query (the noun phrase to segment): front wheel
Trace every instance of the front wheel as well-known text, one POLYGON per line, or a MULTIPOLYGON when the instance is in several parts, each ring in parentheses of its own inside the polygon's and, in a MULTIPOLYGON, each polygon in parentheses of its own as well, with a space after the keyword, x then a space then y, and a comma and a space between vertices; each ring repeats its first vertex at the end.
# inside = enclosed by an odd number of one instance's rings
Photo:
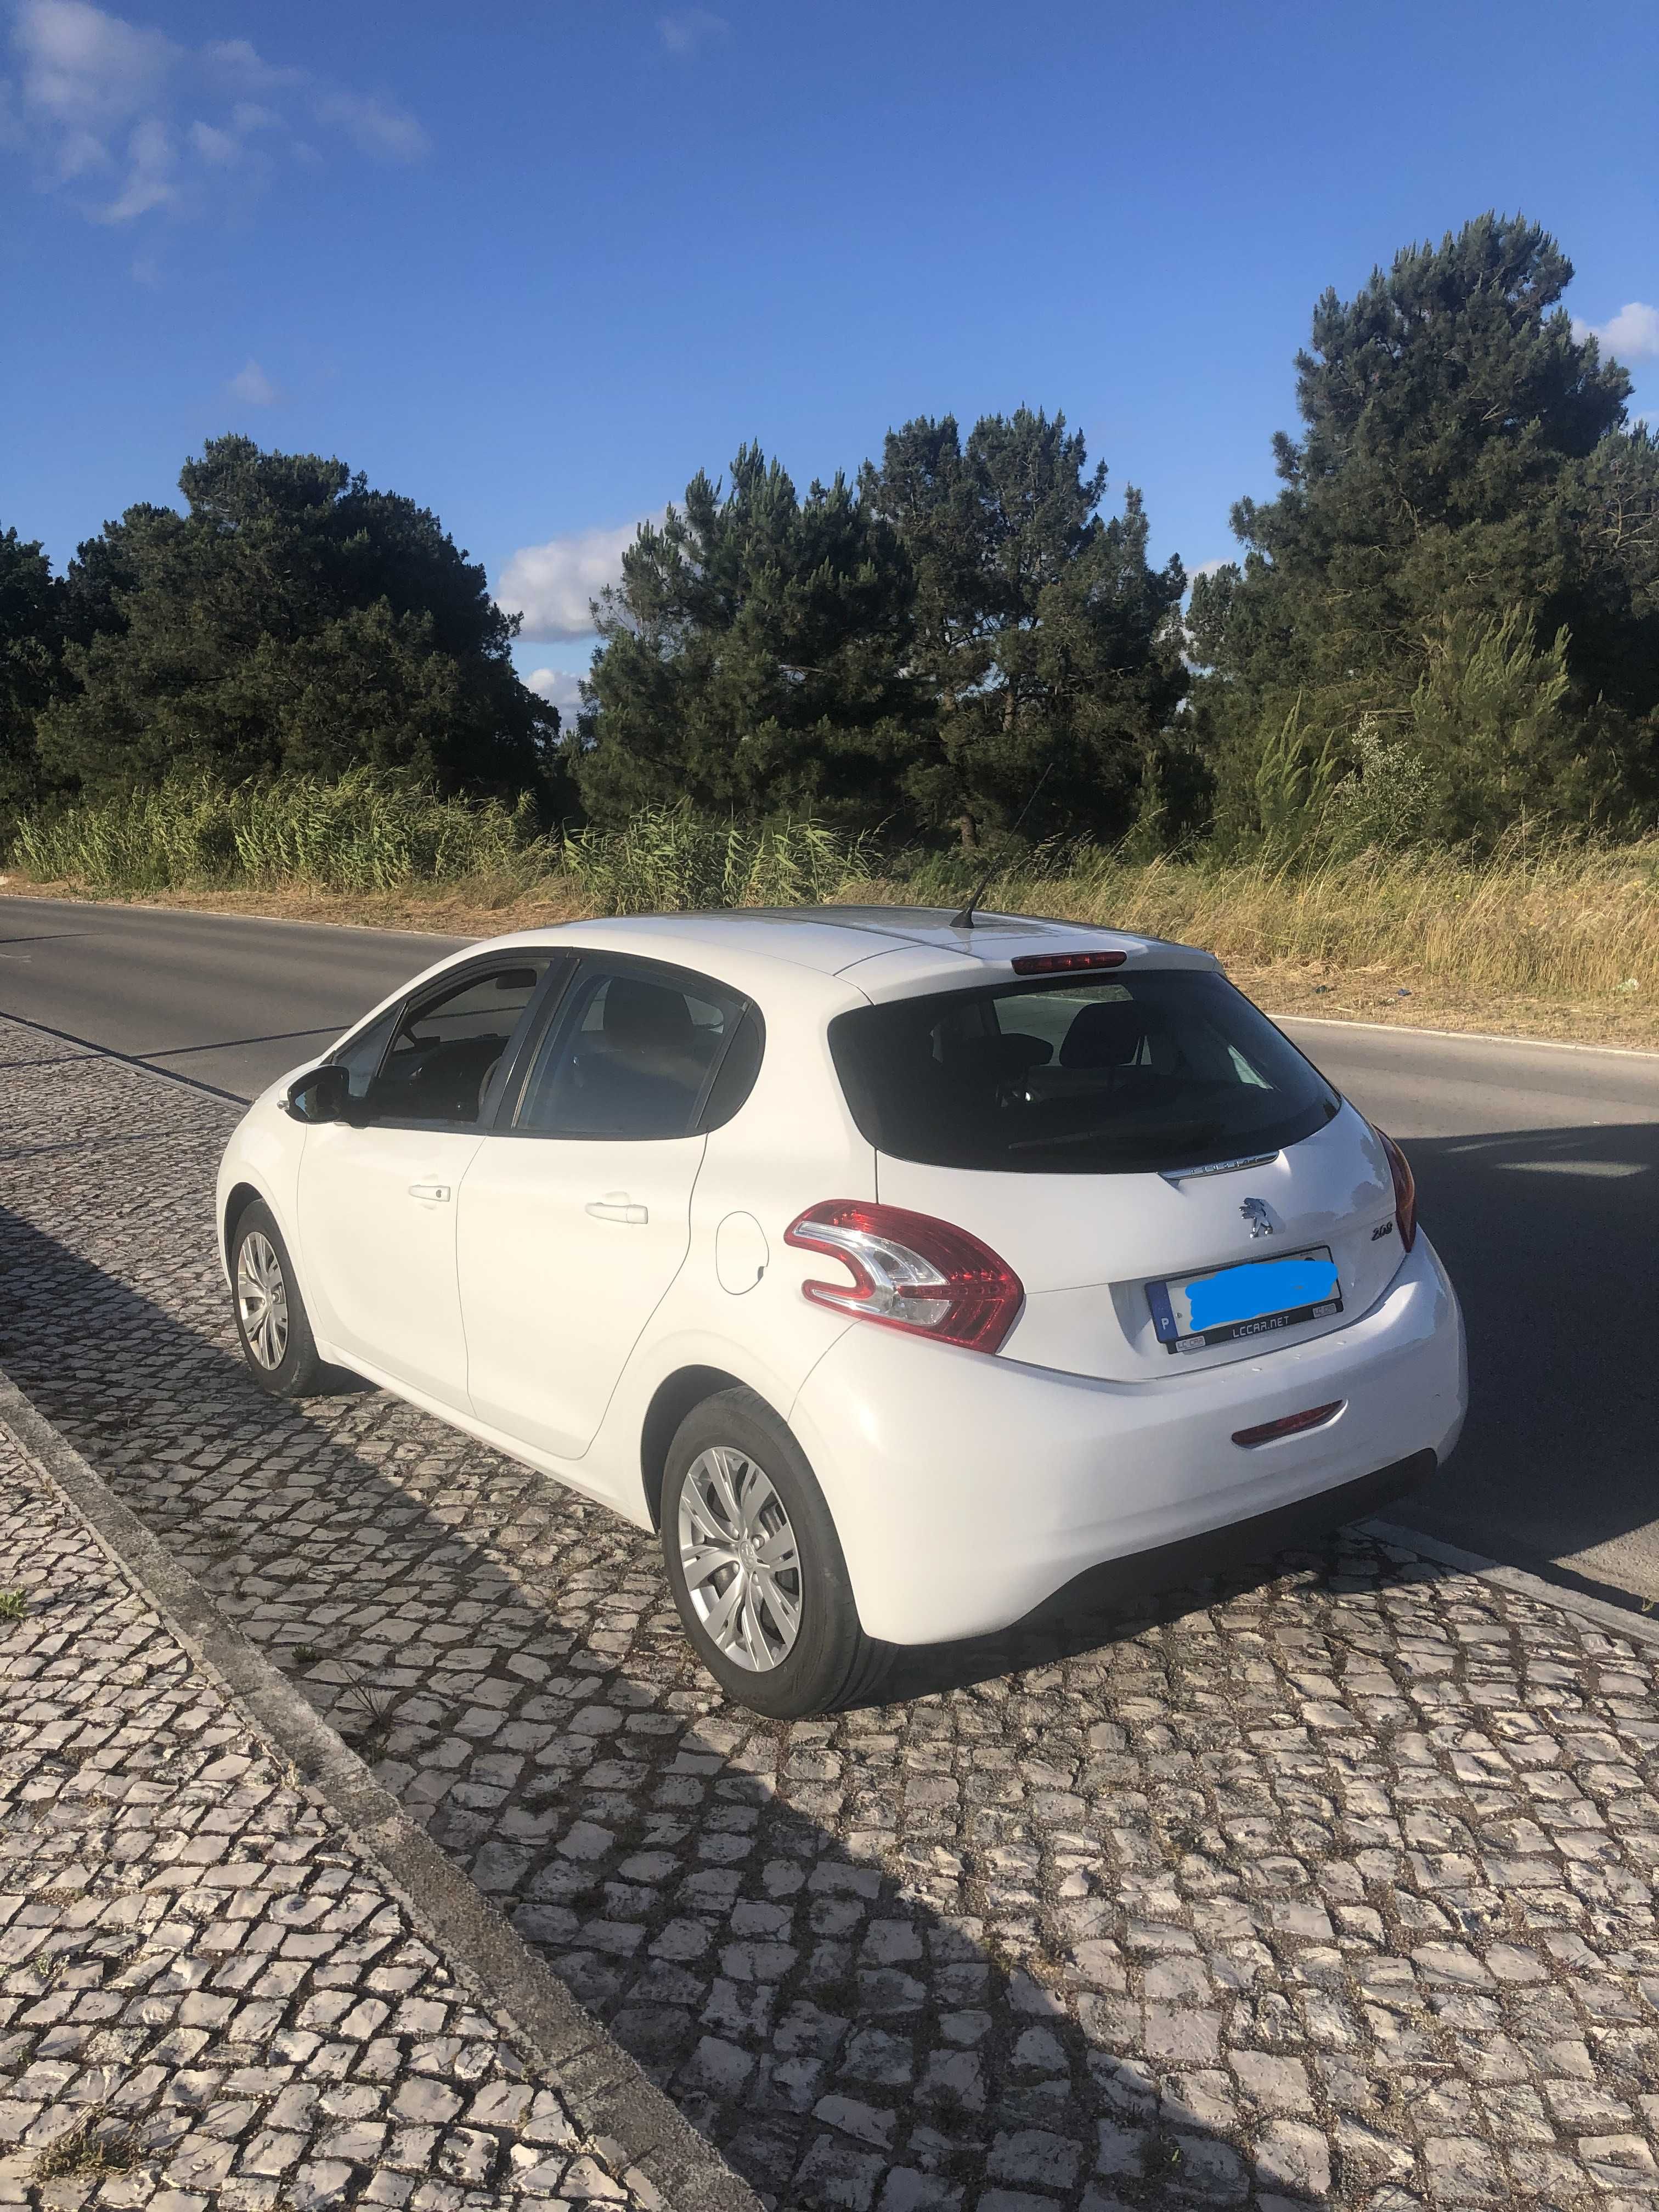
POLYGON ((794 1719, 834 1709, 869 1692, 883 1653, 862 1631, 834 1523, 805 1457, 790 1431, 755 1393, 738 1388, 706 1400, 683 1421, 668 1453, 662 1498, 661 1534, 669 1584, 698 1658, 734 1700, 770 1717, 794 1719))
POLYGON ((317 1392, 325 1375, 287 1249, 272 1215, 261 1200, 249 1204, 237 1221, 230 1255, 234 1311, 240 1348, 254 1381, 270 1395, 298 1398, 317 1392))

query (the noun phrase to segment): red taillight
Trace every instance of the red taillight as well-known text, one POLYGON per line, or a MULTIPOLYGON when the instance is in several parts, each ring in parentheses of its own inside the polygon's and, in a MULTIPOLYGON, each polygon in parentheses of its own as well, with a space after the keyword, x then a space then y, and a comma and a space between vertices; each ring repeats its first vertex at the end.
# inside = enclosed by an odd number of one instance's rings
POLYGON ((973 1350, 994 1353, 1005 1340, 1024 1304, 1023 1285, 999 1255, 964 1231, 926 1215, 870 1201, 824 1200, 804 1212, 784 1233, 787 1244, 831 1256, 849 1272, 851 1285, 811 1280, 803 1285, 804 1296, 812 1303, 973 1350))
POLYGON ((1012 959, 1011 965, 1014 973, 1024 975, 1069 973, 1083 970, 1116 968, 1125 963, 1127 955, 1124 951, 1103 951, 1060 954, 1021 956, 1012 959))
POLYGON ((1342 1411, 1346 1402, 1339 1400, 1267 1423, 1233 1432, 1232 1441, 1240 1446, 1253 1447, 1322 1426, 1342 1411))
POLYGON ((1417 1224, 1417 1200, 1414 1178, 1403 1152, 1385 1133, 1375 1130, 1387 1156, 1392 1176, 1395 1200, 1395 1216, 1403 1253, 1409 1253, 1413 1245, 1417 1224))

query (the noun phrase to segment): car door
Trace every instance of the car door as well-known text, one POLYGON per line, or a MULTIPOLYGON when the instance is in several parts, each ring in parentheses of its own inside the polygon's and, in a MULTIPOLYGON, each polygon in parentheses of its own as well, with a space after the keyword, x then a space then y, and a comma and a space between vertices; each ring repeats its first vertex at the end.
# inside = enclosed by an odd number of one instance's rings
POLYGON ((464 1412, 468 1407, 465 1350, 456 1277, 456 1191, 481 1141, 481 1109, 493 1103, 552 958, 547 952, 517 951, 453 970, 374 1026, 386 1032, 380 1052, 369 1030, 349 1042, 340 1056, 351 1071, 352 1116, 308 1128, 299 1170, 298 1219, 301 1261, 318 1334, 338 1353, 464 1412))
POLYGON ((689 1244, 690 1195, 705 1147, 701 1119, 717 1072, 746 1011, 744 1000, 707 976, 632 957, 592 955, 584 961, 527 1062, 519 1096, 482 1144, 461 1187, 458 1262, 475 1415, 525 1444, 556 1456, 578 1458, 590 1443, 635 1343, 683 1264, 689 1244))

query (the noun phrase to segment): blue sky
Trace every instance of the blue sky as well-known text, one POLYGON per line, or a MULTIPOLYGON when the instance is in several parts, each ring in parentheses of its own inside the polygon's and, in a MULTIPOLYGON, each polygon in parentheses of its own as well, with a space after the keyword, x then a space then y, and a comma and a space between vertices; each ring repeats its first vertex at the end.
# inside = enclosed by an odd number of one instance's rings
POLYGON ((1547 223, 1575 260, 1574 314, 1611 333, 1644 405, 1659 406, 1659 12, 1650 4, 1287 6, 958 0, 716 0, 709 7, 567 0, 357 0, 349 5, 0 0, 1 524, 44 539, 56 561, 132 501, 172 499, 184 456, 228 428, 283 447, 330 452, 432 507, 528 618, 518 659, 558 696, 587 659, 581 608, 635 524, 753 436, 805 483, 878 451, 885 428, 915 414, 1062 408, 1112 473, 1145 490, 1158 550, 1197 565, 1228 554, 1231 501, 1271 489, 1270 433, 1294 424, 1291 361, 1324 285, 1352 292, 1378 259, 1495 204, 1547 223))

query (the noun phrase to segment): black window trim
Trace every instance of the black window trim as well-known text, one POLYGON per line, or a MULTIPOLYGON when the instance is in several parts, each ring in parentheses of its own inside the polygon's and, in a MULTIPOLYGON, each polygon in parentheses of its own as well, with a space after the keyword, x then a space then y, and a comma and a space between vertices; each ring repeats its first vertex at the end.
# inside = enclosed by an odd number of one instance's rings
POLYGON ((675 1143, 708 1133, 702 1126, 718 1077, 745 1018, 751 1015, 759 1030, 762 1058, 765 1045, 765 1021, 759 1007, 748 994, 708 973, 638 955, 581 948, 557 1000, 539 1009, 533 1026, 514 1058, 509 1080, 498 1092, 491 1134, 526 1141, 566 1144, 625 1143, 675 1143), (625 974, 733 1003, 738 1011, 705 1074, 685 1130, 675 1137, 569 1133, 519 1127, 531 1073, 565 1000, 575 994, 582 980, 596 968, 606 974, 625 974))
MULTIPOLYGON (((556 1006, 580 963, 576 948, 532 945, 498 947, 471 961, 464 961, 433 977, 420 991, 407 991, 394 1006, 392 1028, 370 1084, 378 1080, 388 1053, 409 1012, 429 998, 441 998, 495 973, 546 957, 549 965, 516 1020, 504 1059, 507 1066, 495 1072, 486 1107, 471 1121, 361 1115, 349 1117, 350 1127, 434 1133, 468 1133, 482 1136, 490 1133, 512 1077, 518 1073, 527 1038, 540 1032, 544 1004, 550 991, 556 1006)), ((330 1054, 331 1065, 374 1021, 386 1018, 384 1007, 350 1032, 330 1054)))

